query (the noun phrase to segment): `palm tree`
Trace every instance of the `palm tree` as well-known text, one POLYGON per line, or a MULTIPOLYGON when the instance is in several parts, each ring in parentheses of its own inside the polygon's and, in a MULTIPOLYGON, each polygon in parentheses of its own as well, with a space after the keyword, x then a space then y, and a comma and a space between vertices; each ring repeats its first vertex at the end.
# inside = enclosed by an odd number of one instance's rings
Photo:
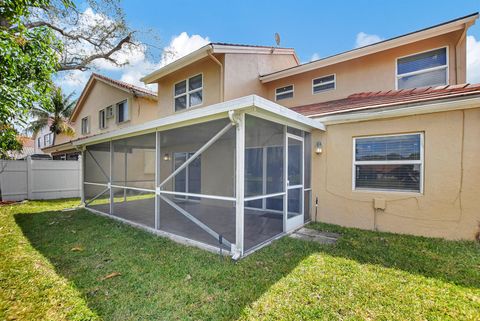
POLYGON ((69 122, 69 118, 77 102, 71 98, 74 94, 74 91, 68 95, 64 95, 60 87, 55 87, 52 92, 51 99, 51 108, 46 109, 44 108, 34 107, 31 113, 34 119, 27 128, 27 132, 36 133, 46 126, 50 124, 50 130, 54 135, 54 143, 56 135, 65 134, 72 137, 75 133, 69 122))

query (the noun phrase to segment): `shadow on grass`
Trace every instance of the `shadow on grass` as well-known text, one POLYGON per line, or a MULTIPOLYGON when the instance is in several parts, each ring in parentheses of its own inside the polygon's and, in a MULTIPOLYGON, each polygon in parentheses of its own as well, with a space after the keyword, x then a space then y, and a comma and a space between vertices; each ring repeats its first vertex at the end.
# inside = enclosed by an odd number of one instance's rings
POLYGON ((339 233, 343 235, 335 246, 322 246, 320 251, 329 255, 351 259, 363 264, 374 264, 405 271, 409 273, 437 279, 465 287, 480 289, 480 244, 473 241, 450 241, 437 238, 432 238, 368 231, 351 228, 345 228, 335 225, 319 223, 312 223, 308 226, 318 230, 339 233))
POLYGON ((146 232, 82 210, 68 212, 44 212, 29 214, 15 214, 15 220, 32 245, 55 266, 57 273, 70 280, 83 295, 91 309, 105 319, 114 320, 164 319, 173 320, 181 319, 208 320, 233 319, 239 316, 245 307, 259 298, 269 287, 288 274, 306 257, 319 249, 317 244, 288 239, 283 239, 236 263, 203 250, 182 246, 164 238, 157 237, 146 232), (103 279, 112 272, 119 272, 120 276, 103 279))

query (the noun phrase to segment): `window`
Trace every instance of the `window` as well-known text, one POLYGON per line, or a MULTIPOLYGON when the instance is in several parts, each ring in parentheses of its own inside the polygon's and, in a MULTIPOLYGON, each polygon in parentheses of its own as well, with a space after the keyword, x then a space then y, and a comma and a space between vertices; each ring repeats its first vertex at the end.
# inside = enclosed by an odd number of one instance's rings
MULTIPOLYGON (((174 188, 176 192, 190 193, 199 194, 201 193, 201 157, 199 156, 194 160, 183 170, 175 176, 174 183, 174 188)), ((175 152, 173 156, 174 168, 176 169, 180 167, 185 161, 191 157, 194 153, 175 152)), ((183 199, 199 200, 199 197, 183 196, 178 195, 175 197, 183 199)))
POLYGON ((288 85, 288 86, 277 88, 275 92, 275 99, 276 101, 285 99, 289 98, 293 98, 293 95, 294 89, 293 85, 288 85))
POLYGON ((113 106, 108 106, 106 109, 106 118, 109 119, 114 117, 114 111, 113 106))
POLYGON ((37 139, 37 147, 40 148, 41 146, 41 139, 39 136, 37 139))
POLYGON ((336 82, 335 75, 328 75, 330 76, 326 76, 318 78, 312 80, 312 90, 313 94, 314 94, 334 89, 336 88, 336 82))
POLYGON ((51 145, 52 141, 52 133, 47 133, 49 134, 45 134, 44 137, 44 146, 47 146, 51 145))
POLYGON ((103 109, 99 111, 99 127, 100 129, 104 129, 107 128, 106 111, 107 110, 103 109))
POLYGON ((417 192, 422 192, 423 180, 423 134, 419 133, 413 134, 395 135, 354 138, 353 183, 353 189, 364 189, 417 192))
POLYGON ((82 118, 81 123, 81 132, 83 135, 88 134, 90 130, 89 125, 89 116, 82 118))
POLYGON ((117 104, 117 123, 121 123, 125 122, 129 120, 129 113, 128 104, 126 100, 117 104))
POLYGON ((175 111, 180 111, 192 107, 197 106, 202 104, 203 100, 203 77, 201 73, 188 79, 182 81, 174 85, 174 103, 175 111))
POLYGON ((431 86, 446 85, 448 82, 448 66, 447 47, 417 54, 410 56, 397 59, 397 89, 403 89, 427 86, 431 86))

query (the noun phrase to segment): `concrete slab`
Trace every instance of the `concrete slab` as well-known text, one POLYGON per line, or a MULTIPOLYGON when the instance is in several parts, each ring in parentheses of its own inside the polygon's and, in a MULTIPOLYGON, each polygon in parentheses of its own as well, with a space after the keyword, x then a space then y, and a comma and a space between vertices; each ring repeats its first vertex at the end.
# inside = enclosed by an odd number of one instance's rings
POLYGON ((301 228, 290 235, 290 237, 304 240, 317 242, 323 244, 334 244, 340 236, 340 234, 336 233, 328 232, 324 232, 312 229, 306 228, 301 228))

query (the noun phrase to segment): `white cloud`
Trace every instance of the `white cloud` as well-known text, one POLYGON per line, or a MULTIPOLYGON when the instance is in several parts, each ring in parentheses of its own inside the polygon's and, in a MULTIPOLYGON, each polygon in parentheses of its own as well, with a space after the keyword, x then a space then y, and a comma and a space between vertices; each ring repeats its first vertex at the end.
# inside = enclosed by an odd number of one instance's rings
POLYGON ((356 35, 355 48, 357 48, 369 45, 384 40, 383 38, 377 35, 373 34, 369 34, 362 32, 360 32, 356 35))
POLYGON ((467 82, 472 83, 480 83, 480 40, 476 40, 475 36, 467 36, 467 82))
POLYGON ((314 61, 320 59, 320 55, 317 53, 313 53, 310 59, 310 61, 314 61))

